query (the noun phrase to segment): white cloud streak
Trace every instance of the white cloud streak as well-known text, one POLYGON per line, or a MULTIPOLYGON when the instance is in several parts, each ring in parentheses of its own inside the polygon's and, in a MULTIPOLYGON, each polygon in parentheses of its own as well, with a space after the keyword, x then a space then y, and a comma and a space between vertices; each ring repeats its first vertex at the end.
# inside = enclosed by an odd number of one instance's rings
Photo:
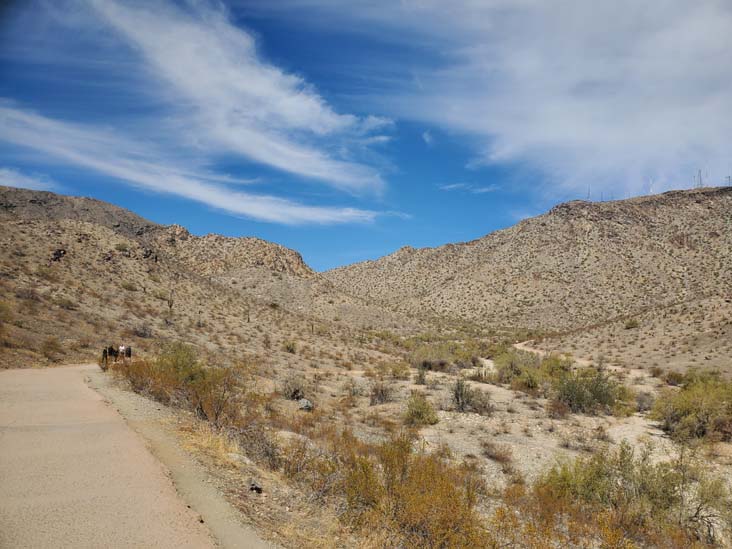
POLYGON ((58 184, 53 180, 47 176, 42 174, 30 174, 24 173, 13 168, 0 167, 0 185, 35 190, 54 190, 58 189, 58 184))
POLYGON ((467 183, 453 183, 438 186, 438 189, 444 191, 458 191, 467 192, 473 194, 484 194, 498 191, 501 187, 496 184, 484 185, 484 186, 467 183))
POLYGON ((295 225, 307 223, 324 224, 373 221, 377 213, 359 209, 309 206, 274 196, 250 193, 233 190, 214 181, 231 181, 228 177, 188 169, 182 170, 173 164, 164 162, 157 151, 118 135, 93 128, 56 120, 9 106, 0 105, 0 141, 33 150, 69 164, 85 168, 148 190, 184 197, 230 213, 264 221, 295 225))
POLYGON ((474 137, 478 143, 476 164, 520 163, 539 170, 549 184, 549 193, 572 194, 591 187, 621 196, 646 191, 649 178, 656 181, 655 190, 690 186, 698 168, 710 173, 710 184, 721 183, 732 170, 729 122, 732 118, 732 3, 726 0, 695 2, 672 0, 589 2, 585 0, 492 0, 443 2, 439 0, 358 2, 345 4, 331 0, 295 0, 277 4, 280 16, 319 19, 342 29, 350 25, 371 31, 376 39, 406 41, 434 54, 431 63, 405 68, 402 83, 363 100, 386 106, 392 116, 409 118, 474 137))
POLYGON ((254 38, 247 31, 232 24, 223 10, 206 1, 192 2, 182 8, 166 1, 123 3, 112 0, 86 0, 96 16, 139 56, 153 86, 158 85, 161 97, 172 99, 178 105, 176 116, 183 116, 190 133, 198 146, 215 152, 228 151, 284 172, 319 181, 352 193, 380 192, 385 184, 378 172, 365 164, 339 158, 328 149, 336 150, 349 142, 363 138, 369 133, 387 128, 391 121, 376 117, 359 118, 349 114, 339 114, 300 76, 289 74, 262 59, 258 54, 254 38))

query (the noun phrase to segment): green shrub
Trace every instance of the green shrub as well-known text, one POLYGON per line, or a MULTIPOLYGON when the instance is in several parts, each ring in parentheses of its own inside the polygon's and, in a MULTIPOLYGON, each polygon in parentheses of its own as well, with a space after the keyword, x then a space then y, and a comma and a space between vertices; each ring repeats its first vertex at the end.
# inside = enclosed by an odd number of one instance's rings
POLYGON ((407 402, 407 407, 405 415, 405 424, 416 426, 436 424, 439 420, 437 414, 425 395, 417 391, 413 391, 410 396, 407 402))
POLYGON ((480 362, 480 357, 489 355, 492 348, 488 343, 480 340, 470 339, 461 342, 453 341, 444 341, 416 344, 409 356, 409 362, 414 367, 434 371, 445 371, 450 367, 465 368, 478 366, 480 362))
MULTIPOLYGON (((712 544, 717 540, 720 529, 728 532, 732 524, 731 499, 728 487, 720 478, 712 476, 700 460, 686 449, 681 449, 678 455, 669 461, 659 462, 651 458, 651 447, 644 447, 638 452, 626 440, 615 449, 609 448, 585 458, 579 458, 572 462, 565 461, 553 467, 536 482, 533 495, 541 505, 543 514, 557 513, 566 518, 578 513, 595 520, 602 515, 603 520, 595 523, 595 528, 606 534, 600 526, 619 533, 626 544, 632 541, 644 546, 694 546, 693 539, 712 544), (681 544, 668 543, 676 537, 681 544)), ((566 522, 561 528, 567 529, 566 522)))
POLYGON ((612 379, 602 370, 590 368, 586 368, 566 373, 556 382, 555 389, 556 393, 554 397, 557 401, 564 402, 573 413, 586 413, 590 414, 603 413, 611 413, 619 405, 625 403, 629 396, 626 389, 612 379))
POLYGON ((395 379, 401 380, 405 380, 409 379, 410 374, 410 370, 409 365, 403 362, 394 362, 389 365, 389 369, 391 376, 395 379))
POLYGON ((419 367, 417 372, 415 376, 414 383, 417 385, 426 385, 427 382, 426 377, 426 371, 423 367, 419 367))
POLYGON ((133 292, 137 291, 137 286, 133 282, 127 281, 123 281, 120 285, 124 290, 133 292))
POLYGON ((541 395, 545 396, 551 385, 564 375, 571 370, 572 363, 569 359, 556 355, 551 355, 541 359, 532 353, 510 349, 495 358, 496 372, 493 377, 496 383, 509 384, 512 389, 524 392, 533 396, 541 395))
POLYGON ((686 383, 678 390, 666 389, 657 398, 652 410, 652 417, 660 422, 664 430, 679 438, 705 438, 728 441, 732 440, 732 382, 724 380, 715 375, 692 375, 686 383))
POLYGON ((482 415, 490 415, 493 411, 493 407, 488 393, 476 389, 472 389, 465 380, 458 378, 451 389, 452 401, 456 411, 463 412, 473 412, 482 415))
POLYGON ((292 354, 296 354, 297 350, 296 342, 292 341, 285 341, 283 345, 283 350, 287 352, 292 354))

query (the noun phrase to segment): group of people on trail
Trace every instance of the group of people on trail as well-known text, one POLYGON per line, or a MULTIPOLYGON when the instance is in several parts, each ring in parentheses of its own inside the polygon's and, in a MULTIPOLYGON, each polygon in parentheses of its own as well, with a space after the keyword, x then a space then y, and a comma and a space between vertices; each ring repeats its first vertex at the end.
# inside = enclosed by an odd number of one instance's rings
POLYGON ((129 361, 132 357, 132 347, 128 345, 119 345, 119 347, 115 347, 114 345, 111 345, 102 349, 102 368, 105 369, 108 365, 110 358, 116 364, 120 359, 124 362, 129 361))

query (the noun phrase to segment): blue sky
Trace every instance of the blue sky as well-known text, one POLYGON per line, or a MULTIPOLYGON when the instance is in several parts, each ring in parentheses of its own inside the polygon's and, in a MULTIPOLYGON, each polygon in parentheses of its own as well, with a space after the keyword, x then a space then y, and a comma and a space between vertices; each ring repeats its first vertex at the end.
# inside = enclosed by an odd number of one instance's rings
POLYGON ((419 247, 473 239, 542 212, 558 202, 574 198, 610 199, 691 186, 700 169, 706 185, 721 184, 732 171, 729 121, 732 117, 732 8, 728 2, 648 1, 622 0, 604 5, 577 0, 562 0, 559 7, 540 0, 391 1, 281 0, 277 2, 174 0, 30 0, 0 8, 0 183, 96 197, 125 207, 159 223, 181 223, 197 234, 255 235, 296 249, 318 270, 384 255, 404 245, 419 247))

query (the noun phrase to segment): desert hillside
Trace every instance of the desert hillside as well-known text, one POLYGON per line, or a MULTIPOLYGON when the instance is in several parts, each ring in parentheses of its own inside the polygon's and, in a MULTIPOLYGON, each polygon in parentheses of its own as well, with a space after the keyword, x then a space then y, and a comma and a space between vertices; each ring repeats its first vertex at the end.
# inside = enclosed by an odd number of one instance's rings
POLYGON ((579 200, 559 205, 545 214, 470 242, 423 249, 403 248, 383 258, 334 269, 324 275, 338 287, 400 312, 469 320, 485 326, 511 326, 553 332, 574 330, 696 300, 732 296, 732 187, 677 191, 620 201, 593 203, 579 200))
POLYGON ((105 343, 125 341, 142 350, 161 340, 186 340, 212 353, 226 353, 236 348, 252 353, 282 354, 286 364, 294 357, 281 349, 285 342, 295 342, 306 354, 348 361, 356 349, 344 350, 362 329, 387 329, 401 334, 419 329, 421 323, 398 313, 389 313, 335 289, 332 283, 312 271, 296 251, 256 238, 229 238, 216 235, 194 236, 181 226, 159 226, 123 209, 97 200, 0 187, 0 299, 2 314, 0 335, 3 339, 2 364, 12 366, 93 358, 105 343))

